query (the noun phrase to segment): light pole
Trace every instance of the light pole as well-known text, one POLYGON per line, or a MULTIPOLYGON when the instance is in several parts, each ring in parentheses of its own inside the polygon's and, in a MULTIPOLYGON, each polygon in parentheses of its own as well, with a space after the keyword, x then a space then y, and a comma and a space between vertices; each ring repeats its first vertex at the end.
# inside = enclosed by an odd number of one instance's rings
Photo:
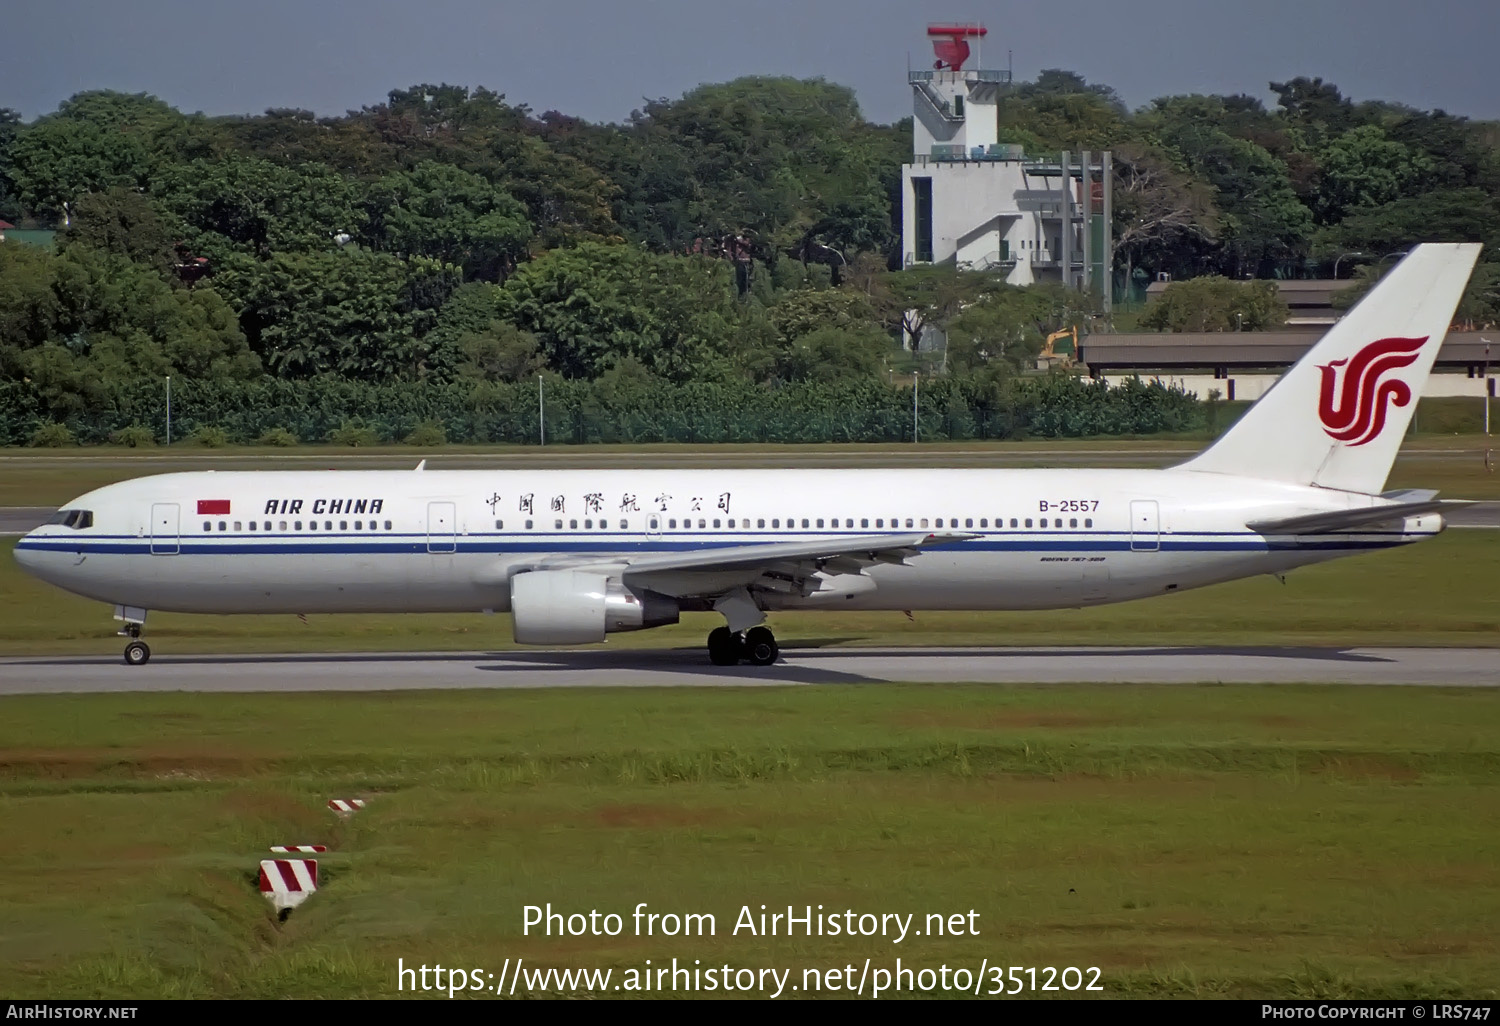
POLYGON ((1489 339, 1481 337, 1481 341, 1485 342, 1484 355, 1481 370, 1481 383, 1484 406, 1484 433, 1488 439, 1491 433, 1490 422, 1490 387, 1487 369, 1491 343, 1489 339))
POLYGON ((545 430, 544 391, 543 376, 539 374, 538 379, 539 424, 539 445, 545 446, 545 430))
POLYGON ((166 430, 165 432, 166 444, 169 447, 171 443, 171 387, 170 389, 171 376, 166 376, 166 430))
POLYGON ((919 388, 920 370, 914 371, 913 386, 913 443, 916 444, 918 440, 919 404, 919 388))
POLYGON ((1350 252, 1342 253, 1335 261, 1333 273, 1333 279, 1337 281, 1339 265, 1342 260, 1347 257, 1355 257, 1368 258, 1370 254, 1360 251, 1352 251, 1350 252))

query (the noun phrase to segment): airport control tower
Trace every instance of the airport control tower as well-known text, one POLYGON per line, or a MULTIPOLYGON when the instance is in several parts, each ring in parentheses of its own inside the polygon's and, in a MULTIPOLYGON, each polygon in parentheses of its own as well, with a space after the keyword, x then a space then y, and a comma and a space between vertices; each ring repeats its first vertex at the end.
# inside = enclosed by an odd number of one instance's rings
POLYGON ((1001 106, 1012 84, 1010 71, 982 68, 980 49, 988 31, 982 24, 932 24, 926 29, 935 57, 932 69, 908 70, 913 96, 913 159, 903 169, 903 261, 905 265, 952 262, 966 269, 995 271, 1013 285, 1055 280, 1083 290, 1099 289, 1107 309, 1110 259, 1111 153, 1068 153, 1031 157, 1019 145, 1000 141, 1001 106))

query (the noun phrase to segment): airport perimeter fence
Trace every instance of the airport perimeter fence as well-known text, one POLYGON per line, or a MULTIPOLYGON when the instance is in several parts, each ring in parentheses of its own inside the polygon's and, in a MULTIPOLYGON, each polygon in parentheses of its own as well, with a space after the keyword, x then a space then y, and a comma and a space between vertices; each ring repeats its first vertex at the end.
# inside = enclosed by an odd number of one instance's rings
MULTIPOLYGON (((771 388, 739 384, 627 385, 569 381, 548 382, 540 398, 537 383, 394 383, 377 385, 338 380, 172 383, 172 439, 254 444, 280 429, 282 442, 398 443, 416 434, 423 442, 536 444, 544 420, 546 444, 623 443, 799 443, 912 441, 914 421, 913 389, 876 382, 848 385, 794 384, 771 388)), ((1198 431, 1212 426, 1213 408, 1178 389, 1134 381, 1110 389, 1100 382, 1057 375, 997 383, 980 379, 944 379, 922 383, 915 410, 916 436, 922 441, 1076 437, 1198 431)), ((0 445, 57 444, 56 423, 67 427, 66 441, 92 445, 127 438, 135 444, 166 440, 166 405, 163 385, 152 382, 102 388, 86 401, 54 395, 30 381, 0 383, 0 445)))

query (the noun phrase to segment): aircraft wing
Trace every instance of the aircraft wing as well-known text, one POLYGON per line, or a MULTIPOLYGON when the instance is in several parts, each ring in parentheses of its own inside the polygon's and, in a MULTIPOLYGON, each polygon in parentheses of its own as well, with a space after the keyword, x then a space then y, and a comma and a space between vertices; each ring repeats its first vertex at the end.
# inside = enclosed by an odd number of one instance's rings
POLYGON ((927 548, 956 543, 978 536, 972 534, 923 532, 917 533, 847 536, 816 540, 698 548, 673 553, 621 554, 617 556, 564 557, 543 559, 535 569, 593 569, 622 576, 626 581, 676 594, 692 593, 713 594, 735 586, 752 584, 764 578, 797 585, 816 574, 859 574, 867 567, 879 564, 900 564, 927 548))
POLYGON ((1405 519, 1409 517, 1465 507, 1474 503, 1464 500, 1441 500, 1429 499, 1425 501, 1406 502, 1304 515, 1287 518, 1249 522, 1246 526, 1251 530, 1263 534, 1318 534, 1405 519))

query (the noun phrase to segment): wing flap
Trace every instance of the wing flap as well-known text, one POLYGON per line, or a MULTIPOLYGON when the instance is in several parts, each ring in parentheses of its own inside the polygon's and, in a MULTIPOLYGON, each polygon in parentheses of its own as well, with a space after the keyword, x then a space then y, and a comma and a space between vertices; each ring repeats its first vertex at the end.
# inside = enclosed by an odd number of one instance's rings
POLYGON ((841 565, 854 568, 853 572, 876 563, 901 563, 925 548, 958 542, 977 536, 970 534, 918 533, 835 537, 802 542, 777 542, 697 549, 677 553, 649 555, 625 559, 627 576, 662 571, 670 572, 691 570, 718 571, 779 567, 788 563, 800 567, 810 563, 838 561, 841 565))

